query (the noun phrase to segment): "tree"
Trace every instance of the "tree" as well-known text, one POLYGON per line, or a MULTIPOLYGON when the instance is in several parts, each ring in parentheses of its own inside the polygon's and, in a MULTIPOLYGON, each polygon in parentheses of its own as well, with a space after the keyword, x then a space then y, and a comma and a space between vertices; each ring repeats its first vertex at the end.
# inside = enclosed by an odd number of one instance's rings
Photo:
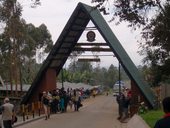
POLYGON ((93 69, 92 79, 96 84, 97 85, 102 85, 107 86, 106 79, 107 73, 107 69, 103 67, 101 69, 98 65, 97 67, 93 69))
POLYGON ((105 77, 106 81, 107 81, 107 85, 112 88, 114 84, 118 79, 118 71, 116 67, 112 65, 110 65, 110 67, 108 69, 107 73, 107 77, 105 77))
MULTIPOLYGON (((47 29, 47 27, 43 24, 36 28, 36 27, 30 24, 27 25, 25 21, 21 18, 22 12, 22 7, 18 1, 16 0, 1 0, 0 3, 0 21, 4 26, 5 27, 1 30, 2 34, 0 36, 0 57, 1 55, 3 61, 2 65, 3 69, 0 69, 6 71, 5 73, 4 76, 10 76, 7 78, 10 82, 12 91, 12 87, 14 83, 16 88, 15 89, 17 94, 18 86, 18 84, 22 84, 22 72, 24 72, 24 70, 27 70, 30 76, 34 78, 35 72, 35 70, 31 70, 33 65, 36 63, 35 58, 36 51, 39 49, 43 49, 43 53, 48 53, 53 43, 51 39, 51 36, 47 29), (28 67, 25 65, 29 65, 29 70, 24 67, 28 67), (6 73, 8 71, 10 73, 6 73)), ((39 0, 34 0, 32 4, 35 6, 39 4, 39 0)), ((28 79, 27 83, 29 83, 33 80, 32 79, 28 79)))
POLYGON ((170 10, 170 4, 166 4, 164 7, 164 15, 161 11, 159 14, 158 13, 155 19, 154 17, 151 21, 151 23, 146 26, 143 30, 143 31, 142 35, 145 40, 145 42, 143 45, 141 42, 141 45, 143 49, 143 51, 141 51, 141 54, 147 54, 147 56, 145 59, 145 61, 151 60, 150 61, 155 64, 160 64, 165 63, 165 61, 169 58, 170 46, 170 10))
MULTIPOLYGON (((112 20, 116 19, 114 18, 119 18, 119 23, 123 21, 127 21, 129 22, 129 26, 132 27, 138 26, 138 27, 142 25, 146 25, 149 20, 149 19, 148 15, 154 10, 161 12, 164 12, 164 9, 162 5, 164 1, 163 1, 159 0, 113 0, 115 1, 107 0, 92 0, 92 3, 99 3, 95 6, 100 9, 103 8, 107 9, 107 7, 105 7, 106 3, 110 1, 110 3, 111 1, 113 6, 112 8, 114 11, 110 14, 113 16, 112 20)), ((167 0, 164 2, 168 2, 168 0, 167 0)))
MULTIPOLYGON (((22 29, 23 31, 22 21, 20 17, 21 15, 22 8, 20 4, 15 0, 2 0, 0 4, 0 11, 1 9, 0 17, 0 21, 4 23, 5 26, 3 34, 2 39, 4 39, 6 44, 5 44, 7 49, 6 56, 7 63, 6 63, 8 67, 6 68, 10 69, 9 72, 8 76, 9 76, 11 85, 11 89, 12 91, 13 80, 17 91, 18 88, 19 78, 20 77, 19 70, 20 70, 18 65, 20 65, 19 52, 20 54, 19 47, 20 43, 19 38, 23 37, 22 36, 22 29)), ((4 45, 3 42, 4 41, 1 41, 1 45, 4 45)))
MULTIPOLYGON (((149 64, 153 72, 153 78, 158 82, 154 82, 154 84, 158 84, 161 80, 160 78, 161 78, 160 72, 162 72, 160 66, 161 67, 169 60, 170 40, 170 1, 168 0, 160 1, 162 0, 117 0, 113 1, 113 6, 114 12, 111 14, 113 17, 111 21, 114 21, 115 19, 119 19, 117 23, 118 24, 123 21, 128 22, 130 22, 128 26, 134 28, 135 30, 138 26, 143 28, 141 34, 141 36, 143 40, 139 41, 140 48, 143 50, 139 51, 140 55, 144 55, 145 57, 143 61, 145 63, 149 64), (157 70, 157 73, 155 73, 155 70, 157 70), (155 74, 159 74, 158 76, 155 74), (159 80, 158 78, 159 75, 159 80)), ((100 9, 104 7, 105 9, 108 8, 103 5, 107 2, 109 1, 106 0, 92 0, 92 2, 96 2, 98 3, 96 7, 100 9)), ((165 75, 170 75, 169 73, 165 75)))
MULTIPOLYGON (((99 66, 94 68, 89 62, 79 63, 81 62, 77 62, 73 63, 70 63, 70 64, 67 71, 65 71, 64 76, 64 80, 71 82, 80 82, 87 83, 91 85, 100 85, 108 87, 112 87, 114 83, 118 80, 118 68, 113 65, 109 65, 111 66, 107 69, 103 67, 101 69, 99 66)), ((121 80, 125 80, 127 79, 127 75, 125 75, 125 73, 122 68, 121 71, 121 80)), ((61 80, 61 73, 59 76, 59 80, 61 80)))
POLYGON ((69 75, 70 73, 71 77, 66 76, 68 77, 66 78, 70 78, 72 79, 69 79, 71 83, 72 82, 76 82, 76 83, 78 82, 91 83, 91 77, 92 73, 91 73, 93 69, 91 64, 88 62, 82 62, 74 61, 71 63, 70 64, 68 68, 69 73, 70 71, 69 75))
POLYGON ((167 76, 170 76, 170 72, 166 72, 165 74, 164 69, 169 69, 170 66, 166 64, 169 62, 170 58, 169 59, 170 47, 170 4, 168 3, 167 2, 164 6, 164 13, 161 12, 157 14, 155 18, 152 18, 151 23, 146 26, 143 30, 142 36, 145 41, 143 44, 141 41, 140 45, 142 48, 142 50, 140 52, 141 55, 146 55, 146 56, 143 60, 144 62, 149 63, 153 72, 153 76, 156 82, 155 81, 153 85, 158 85, 158 83, 166 80, 163 78, 170 78, 167 76), (157 70, 157 72, 154 71, 157 70), (168 77, 165 77, 166 76, 168 77))

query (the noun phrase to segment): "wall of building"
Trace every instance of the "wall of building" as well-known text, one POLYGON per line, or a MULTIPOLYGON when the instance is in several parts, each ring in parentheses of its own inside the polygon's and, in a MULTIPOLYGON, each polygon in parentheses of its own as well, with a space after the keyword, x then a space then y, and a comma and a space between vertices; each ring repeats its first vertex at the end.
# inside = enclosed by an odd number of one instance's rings
POLYGON ((41 100, 40 99, 40 97, 43 91, 44 91, 48 92, 56 89, 56 73, 55 69, 50 69, 50 68, 46 71, 47 72, 43 74, 45 74, 39 83, 41 85, 39 86, 35 86, 38 87, 34 89, 32 93, 32 96, 30 98, 29 103, 37 101, 41 100))

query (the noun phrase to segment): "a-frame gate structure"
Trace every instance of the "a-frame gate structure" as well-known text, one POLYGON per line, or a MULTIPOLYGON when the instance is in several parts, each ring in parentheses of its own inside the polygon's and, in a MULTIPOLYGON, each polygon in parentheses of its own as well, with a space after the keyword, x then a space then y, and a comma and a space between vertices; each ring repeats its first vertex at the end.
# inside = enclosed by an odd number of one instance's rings
POLYGON ((21 102, 22 104, 26 104, 33 101, 38 100, 39 96, 38 98, 39 93, 45 90, 55 89, 56 87, 56 77, 59 73, 70 54, 73 50, 86 27, 90 20, 91 20, 98 30, 104 39, 115 55, 134 85, 139 89, 141 94, 143 95, 145 100, 151 107, 155 107, 155 97, 149 86, 143 80, 138 71, 138 70, 124 49, 121 44, 112 31, 98 10, 94 7, 89 6, 82 3, 79 3, 75 9, 59 37, 52 49, 47 58, 44 62, 36 77, 27 93, 24 97, 21 102))

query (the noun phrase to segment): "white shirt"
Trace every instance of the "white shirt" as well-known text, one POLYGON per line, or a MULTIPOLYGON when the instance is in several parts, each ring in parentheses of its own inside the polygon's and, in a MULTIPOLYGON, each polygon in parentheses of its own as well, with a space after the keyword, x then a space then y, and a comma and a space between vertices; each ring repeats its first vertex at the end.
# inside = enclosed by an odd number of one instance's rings
POLYGON ((14 109, 14 105, 10 103, 6 103, 2 105, 3 109, 2 114, 2 120, 12 120, 13 111, 14 109))

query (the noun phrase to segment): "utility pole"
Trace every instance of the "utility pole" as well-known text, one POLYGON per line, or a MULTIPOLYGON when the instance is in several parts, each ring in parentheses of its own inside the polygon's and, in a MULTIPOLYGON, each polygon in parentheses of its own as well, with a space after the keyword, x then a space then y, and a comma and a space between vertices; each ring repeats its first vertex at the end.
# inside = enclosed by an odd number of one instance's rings
POLYGON ((119 96, 121 93, 121 82, 120 84, 121 79, 120 68, 120 62, 118 62, 118 66, 119 78, 119 96))
POLYGON ((62 67, 61 72, 62 84, 62 88, 64 88, 64 82, 63 77, 64 79, 63 73, 63 69, 62 67))

